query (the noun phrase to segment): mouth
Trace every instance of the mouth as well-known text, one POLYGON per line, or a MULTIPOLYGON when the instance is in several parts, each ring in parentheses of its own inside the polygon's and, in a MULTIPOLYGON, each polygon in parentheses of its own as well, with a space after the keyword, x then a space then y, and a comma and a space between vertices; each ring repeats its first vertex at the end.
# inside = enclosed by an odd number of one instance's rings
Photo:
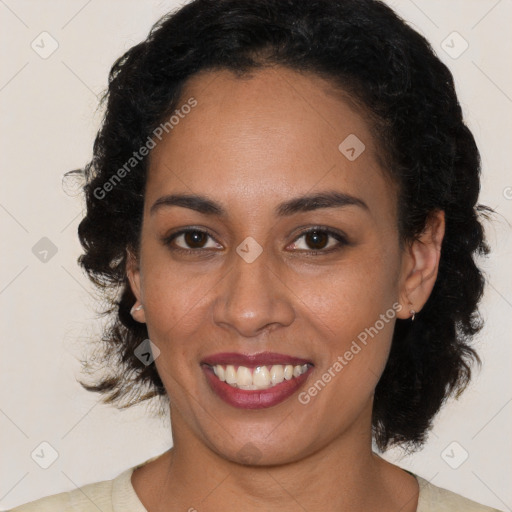
POLYGON ((304 359, 269 352, 252 355, 248 355, 232 353, 228 354, 218 354, 209 357, 202 361, 201 365, 211 389, 218 396, 227 403, 235 407, 249 409, 257 409, 271 407, 283 401, 299 390, 306 380, 314 367, 313 363, 304 359))

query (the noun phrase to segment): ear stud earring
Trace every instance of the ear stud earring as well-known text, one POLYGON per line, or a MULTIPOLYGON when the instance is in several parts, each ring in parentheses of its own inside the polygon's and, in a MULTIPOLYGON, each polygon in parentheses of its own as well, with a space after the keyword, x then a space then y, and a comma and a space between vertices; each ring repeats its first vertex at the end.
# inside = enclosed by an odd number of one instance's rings
POLYGON ((143 309, 143 305, 141 303, 140 305, 136 307, 134 306, 132 307, 130 312, 133 317, 134 312, 143 309))
POLYGON ((416 313, 414 309, 412 309, 408 312, 411 314, 411 321, 414 321, 415 319, 416 313))

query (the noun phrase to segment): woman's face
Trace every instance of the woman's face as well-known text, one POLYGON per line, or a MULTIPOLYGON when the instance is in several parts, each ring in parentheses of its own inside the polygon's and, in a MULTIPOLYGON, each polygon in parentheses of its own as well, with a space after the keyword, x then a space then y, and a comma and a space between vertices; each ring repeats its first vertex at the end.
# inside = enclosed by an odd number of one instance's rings
POLYGON ((302 75, 282 68, 255 71, 250 78, 239 79, 227 71, 204 72, 189 81, 181 103, 195 106, 181 110, 151 154, 146 190, 139 265, 128 272, 135 292, 145 307, 138 318, 147 323, 150 340, 161 350, 155 362, 170 399, 175 444, 189 435, 229 460, 274 464, 300 459, 343 436, 354 436, 365 443, 369 441, 372 397, 388 356, 405 264, 399 247, 396 212, 396 193, 378 163, 377 148, 366 119, 356 112, 319 77, 302 75), (201 211, 161 198, 172 195, 196 195, 215 203, 222 214, 212 208, 201 211), (321 193, 344 199, 337 204, 294 201, 321 193), (307 361, 307 374, 289 379, 287 365, 307 361), (236 378, 239 384, 263 383, 254 391, 232 385, 236 378), (266 358, 244 359, 225 353, 247 355, 275 354, 266 358), (170 236, 187 227, 196 232, 170 236), (218 378, 213 371, 214 362, 222 366, 218 378), (262 390, 273 375, 276 385, 262 390))

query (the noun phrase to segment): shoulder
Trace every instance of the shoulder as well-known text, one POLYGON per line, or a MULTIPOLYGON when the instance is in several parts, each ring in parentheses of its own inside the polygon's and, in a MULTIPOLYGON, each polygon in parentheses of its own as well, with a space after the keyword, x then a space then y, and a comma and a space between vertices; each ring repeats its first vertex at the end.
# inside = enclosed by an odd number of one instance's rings
POLYGON ((6 512, 99 512, 116 512, 120 511, 141 512, 147 512, 131 484, 131 477, 135 469, 145 465, 163 456, 169 451, 156 455, 140 463, 125 470, 113 479, 88 484, 73 490, 49 496, 24 504, 12 509, 6 512))
POLYGON ((417 512, 454 512, 458 511, 471 512, 500 512, 499 510, 480 504, 453 492, 443 488, 435 486, 423 478, 415 475, 418 481, 420 489, 417 512))
POLYGON ((97 512, 99 508, 103 512, 113 512, 112 503, 112 496, 113 480, 105 481, 88 484, 72 491, 57 494, 41 498, 36 500, 19 506, 8 512, 67 512, 71 510, 78 512, 97 512))

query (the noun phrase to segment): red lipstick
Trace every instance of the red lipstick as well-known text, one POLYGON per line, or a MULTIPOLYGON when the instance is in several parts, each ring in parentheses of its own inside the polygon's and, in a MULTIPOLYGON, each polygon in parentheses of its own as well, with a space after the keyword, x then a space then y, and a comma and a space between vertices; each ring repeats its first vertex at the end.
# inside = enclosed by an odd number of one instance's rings
POLYGON ((257 354, 219 353, 205 357, 201 363, 202 368, 210 388, 213 392, 225 402, 234 407, 245 409, 261 409, 274 406, 282 402, 299 390, 311 373, 313 365, 310 361, 302 358, 270 352, 262 352, 257 354), (231 386, 217 377, 212 369, 214 365, 223 365, 244 366, 250 368, 261 366, 270 366, 275 364, 288 365, 301 365, 308 364, 308 368, 305 373, 265 389, 253 390, 247 390, 231 386))

